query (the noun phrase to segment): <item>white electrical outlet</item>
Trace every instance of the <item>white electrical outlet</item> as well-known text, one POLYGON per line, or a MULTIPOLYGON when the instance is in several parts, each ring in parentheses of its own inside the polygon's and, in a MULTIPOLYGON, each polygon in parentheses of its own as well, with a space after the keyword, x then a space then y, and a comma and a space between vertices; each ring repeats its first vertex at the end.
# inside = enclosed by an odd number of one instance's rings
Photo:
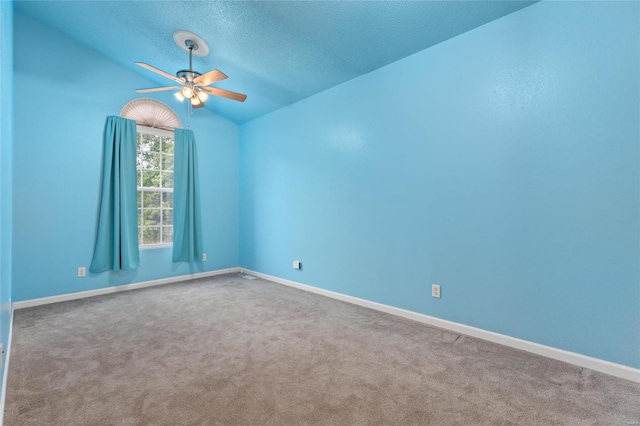
POLYGON ((204 253, 202 255, 202 262, 208 261, 207 260, 207 255, 208 254, 204 253))
POLYGON ((437 298, 441 298, 441 292, 440 285, 436 284, 433 284, 432 287, 432 297, 437 298))
POLYGON ((78 267, 77 274, 78 277, 85 277, 86 275, 86 268, 84 267, 78 267))
POLYGON ((301 262, 299 261, 293 261, 293 268, 299 270, 301 269, 301 262))

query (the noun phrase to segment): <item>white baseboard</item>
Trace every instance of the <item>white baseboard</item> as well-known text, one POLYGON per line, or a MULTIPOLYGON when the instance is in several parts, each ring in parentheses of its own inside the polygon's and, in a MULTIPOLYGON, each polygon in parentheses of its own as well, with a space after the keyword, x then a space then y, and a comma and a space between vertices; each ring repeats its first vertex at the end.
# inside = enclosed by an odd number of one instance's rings
POLYGON ((7 387, 8 374, 9 370, 9 366, 11 350, 12 334, 14 310, 13 305, 11 305, 10 320, 7 346, 5 350, 6 354, 4 367, 2 373, 2 380, 0 400, 0 426, 3 425, 7 387))
POLYGON ((67 301, 96 296, 109 294, 137 289, 189 280, 239 272, 241 268, 236 267, 224 269, 185 275, 123 285, 109 287, 86 291, 53 296, 22 301, 14 302, 13 309, 20 309, 42 305, 67 301))
POLYGON ((409 319, 447 330, 536 354, 621 378, 635 382, 640 383, 640 369, 635 368, 540 344, 458 323, 402 309, 319 288, 246 269, 240 268, 242 271, 273 282, 304 290, 335 299, 409 319))

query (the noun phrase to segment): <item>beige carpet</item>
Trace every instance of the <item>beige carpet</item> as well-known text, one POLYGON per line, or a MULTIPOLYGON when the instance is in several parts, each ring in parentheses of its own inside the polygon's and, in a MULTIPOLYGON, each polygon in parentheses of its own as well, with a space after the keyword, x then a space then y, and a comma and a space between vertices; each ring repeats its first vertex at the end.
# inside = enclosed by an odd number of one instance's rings
POLYGON ((5 425, 490 425, 627 425, 640 423, 640 385, 559 362, 438 329, 261 280, 248 281, 234 274, 15 311, 5 416, 5 425))

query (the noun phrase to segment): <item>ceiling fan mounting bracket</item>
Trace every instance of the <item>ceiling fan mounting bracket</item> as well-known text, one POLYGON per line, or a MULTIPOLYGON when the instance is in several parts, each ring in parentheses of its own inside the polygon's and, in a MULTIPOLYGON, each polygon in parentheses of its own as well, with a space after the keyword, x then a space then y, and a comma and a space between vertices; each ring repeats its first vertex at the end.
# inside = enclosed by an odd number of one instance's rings
POLYGON ((198 50, 198 44, 195 42, 191 40, 185 40, 185 44, 189 50, 194 51, 198 50))

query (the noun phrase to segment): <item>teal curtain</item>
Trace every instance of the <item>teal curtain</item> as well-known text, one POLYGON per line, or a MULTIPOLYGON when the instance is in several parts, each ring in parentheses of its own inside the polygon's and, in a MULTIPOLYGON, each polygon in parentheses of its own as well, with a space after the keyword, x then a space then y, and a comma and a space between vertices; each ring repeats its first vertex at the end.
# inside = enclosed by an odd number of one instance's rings
POLYGON ((102 188, 97 237, 93 258, 90 268, 91 272, 101 272, 109 270, 125 270, 134 269, 139 266, 137 204, 136 141, 137 134, 135 121, 115 116, 108 116, 104 136, 104 146, 102 188))
POLYGON ((202 233, 200 211, 197 153, 194 133, 189 129, 175 129, 174 136, 174 187, 173 258, 173 262, 201 260, 202 255, 202 233))

